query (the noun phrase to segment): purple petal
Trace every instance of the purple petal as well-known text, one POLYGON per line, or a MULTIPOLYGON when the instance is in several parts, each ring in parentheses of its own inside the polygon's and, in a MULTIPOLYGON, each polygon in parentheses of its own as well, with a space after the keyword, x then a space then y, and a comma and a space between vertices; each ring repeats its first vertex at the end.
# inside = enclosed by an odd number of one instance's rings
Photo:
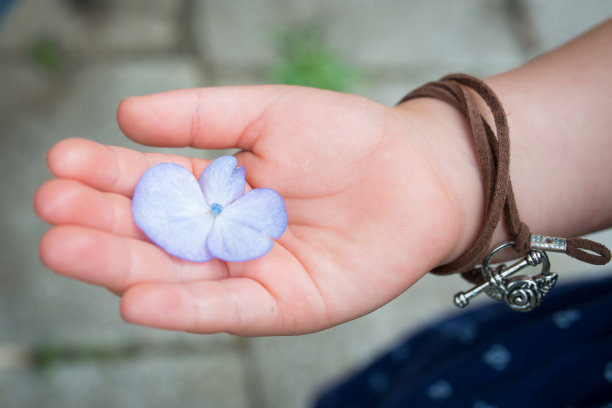
POLYGON ((250 191, 227 207, 216 217, 214 225, 207 242, 208 249, 214 256, 223 260, 236 262, 250 260, 261 256, 268 252, 273 246, 273 238, 278 238, 283 234, 287 226, 287 216, 283 200, 279 194, 272 190, 263 188, 250 191))
POLYGON ((278 193, 273 190, 266 188, 258 188, 250 191, 223 210, 221 217, 230 219, 235 222, 254 229, 272 238, 279 238, 284 232, 288 223, 288 219, 283 199, 278 193))
POLYGON ((216 203, 224 207, 231 203, 243 195, 245 188, 245 172, 243 167, 236 168, 237 162, 235 156, 222 156, 212 161, 205 169, 200 177, 199 182, 207 204, 211 206, 216 203))
POLYGON ((210 252, 214 256, 224 261, 237 262, 252 260, 265 254, 273 247, 273 240, 266 235, 250 227, 243 225, 223 216, 216 217, 216 219, 211 232, 208 238, 207 245, 210 252))
POLYGON ((144 173, 137 185, 133 197, 132 210, 135 223, 153 242, 174 256, 191 261, 200 262, 206 261, 212 258, 206 246, 206 240, 213 223, 214 219, 205 201, 201 190, 196 179, 191 172, 181 166, 170 163, 162 163, 152 167, 144 173))

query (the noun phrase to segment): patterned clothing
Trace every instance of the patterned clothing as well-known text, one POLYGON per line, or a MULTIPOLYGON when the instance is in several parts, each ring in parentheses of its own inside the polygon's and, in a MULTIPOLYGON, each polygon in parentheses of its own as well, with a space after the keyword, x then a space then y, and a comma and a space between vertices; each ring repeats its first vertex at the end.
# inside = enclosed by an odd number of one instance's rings
POLYGON ((612 407, 612 278, 558 286, 547 297, 541 306, 528 313, 513 312, 502 302, 474 309, 434 324, 406 340, 371 364, 322 395, 316 405, 317 408, 349 408, 450 407, 454 408, 557 407, 612 407))

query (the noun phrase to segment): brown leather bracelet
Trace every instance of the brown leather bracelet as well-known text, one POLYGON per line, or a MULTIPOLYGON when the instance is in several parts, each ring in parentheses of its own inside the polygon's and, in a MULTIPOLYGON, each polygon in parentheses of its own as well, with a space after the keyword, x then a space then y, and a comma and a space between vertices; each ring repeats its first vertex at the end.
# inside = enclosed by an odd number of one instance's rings
MULTIPOLYGON (((512 237, 512 246, 519 256, 527 255, 532 251, 550 250, 565 253, 584 262, 599 265, 609 263, 611 256, 609 249, 599 243, 581 238, 563 238, 532 235, 528 227, 520 219, 512 188, 509 169, 510 159, 510 147, 509 128, 504 109, 497 96, 482 80, 466 74, 454 74, 443 77, 441 80, 428 83, 407 94, 398 104, 415 98, 428 97, 441 100, 451 105, 463 113, 468 120, 475 145, 485 193, 485 221, 478 237, 469 250, 453 262, 436 268, 431 273, 443 275, 459 273, 470 282, 481 284, 495 276, 481 266, 490 250, 493 233, 503 215, 508 234, 512 237), (491 127, 480 112, 472 91, 482 99, 494 119, 494 127, 491 127)), ((501 282, 498 274, 496 279, 501 282)))

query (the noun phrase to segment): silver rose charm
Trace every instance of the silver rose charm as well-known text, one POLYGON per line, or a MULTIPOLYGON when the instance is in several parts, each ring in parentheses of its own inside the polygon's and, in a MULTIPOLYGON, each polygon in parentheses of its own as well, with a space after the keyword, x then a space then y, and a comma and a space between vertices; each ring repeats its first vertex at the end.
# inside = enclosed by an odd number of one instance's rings
POLYGON ((503 300, 508 304, 510 308, 516 311, 528 311, 533 309, 541 304, 544 296, 550 291, 557 281, 557 274, 552 274, 544 275, 540 274, 532 278, 524 275, 509 278, 505 288, 499 288, 503 290, 503 300))

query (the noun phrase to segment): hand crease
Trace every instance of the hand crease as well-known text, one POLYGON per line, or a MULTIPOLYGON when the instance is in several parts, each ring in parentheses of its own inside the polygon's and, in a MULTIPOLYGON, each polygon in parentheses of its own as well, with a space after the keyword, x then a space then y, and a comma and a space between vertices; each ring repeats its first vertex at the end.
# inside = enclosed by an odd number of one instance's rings
POLYGON ((113 233, 117 233, 116 229, 117 229, 118 225, 117 218, 118 220, 117 213, 117 207, 114 202, 115 201, 113 197, 111 195, 107 195, 108 200, 105 200, 107 204, 106 203, 107 207, 110 207, 109 211, 109 215, 110 219, 107 222, 107 230, 113 233))
MULTIPOLYGON (((326 302, 325 297, 322 290, 315 280, 309 272, 309 268, 306 267, 306 262, 297 253, 297 251, 291 251, 286 245, 281 243, 277 241, 278 245, 288 252, 291 253, 302 269, 302 270, 308 277, 314 287, 317 294, 324 309, 328 325, 333 323, 331 310, 328 303, 326 302)), ((293 236, 295 240, 301 241, 296 235, 293 227, 296 225, 288 225, 287 230, 285 234, 288 232, 293 236)), ((307 242, 302 241, 303 245, 307 245, 307 242)), ((297 334, 297 327, 295 330, 297 334)), ((278 304, 278 298, 277 301, 278 304)))
POLYGON ((203 331, 204 327, 204 323, 202 318, 203 314, 201 304, 197 301, 198 297, 193 294, 193 288, 189 285, 185 286, 185 288, 189 296, 188 297, 191 303, 191 307, 193 311, 193 319, 192 323, 189 327, 195 328, 196 331, 203 331))
POLYGON ((194 141, 200 132, 201 122, 201 107, 202 97, 200 92, 194 92, 196 99, 196 103, 194 104, 194 108, 192 112, 191 124, 190 135, 191 140, 190 145, 194 146, 194 141))
MULTIPOLYGON (((289 93, 293 91, 293 87, 288 87, 284 92, 278 93, 271 97, 266 103, 261 110, 255 117, 243 130, 237 140, 236 146, 244 146, 244 140, 247 135, 251 133, 253 128, 254 128, 267 116, 269 111, 277 104, 279 100, 289 93)), ((250 150, 255 154, 253 149, 250 150)))
POLYGON ((123 291, 127 290, 135 282, 132 282, 134 265, 135 265, 134 256, 135 251, 127 246, 121 246, 125 252, 127 250, 127 258, 126 271, 124 272, 122 290, 123 291))
POLYGON ((118 186, 121 179, 121 169, 120 162, 117 157, 117 150, 112 146, 106 146, 110 152, 113 159, 114 171, 111 176, 110 189, 112 191, 119 191, 118 186))

